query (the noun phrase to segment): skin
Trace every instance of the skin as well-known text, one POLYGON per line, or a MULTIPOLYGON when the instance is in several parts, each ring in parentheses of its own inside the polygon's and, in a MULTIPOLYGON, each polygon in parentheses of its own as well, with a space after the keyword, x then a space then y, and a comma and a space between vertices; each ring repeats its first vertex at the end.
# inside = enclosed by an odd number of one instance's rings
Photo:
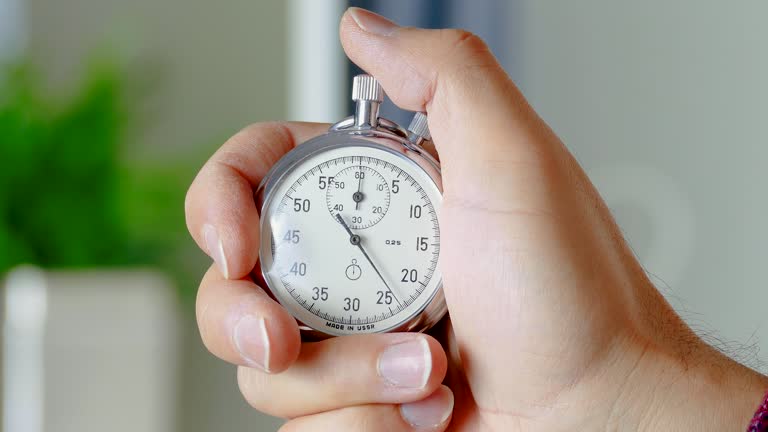
POLYGON ((604 202, 565 146, 531 107, 479 38, 465 31, 400 28, 371 13, 354 8, 341 17, 340 38, 349 58, 379 80, 390 98, 403 109, 428 112, 430 128, 442 166, 445 193, 441 217, 441 258, 445 294, 451 317, 429 334, 389 334, 344 337, 302 345, 295 320, 248 277, 258 257, 258 213, 251 194, 269 168, 293 146, 325 131, 328 125, 297 123, 270 123, 251 125, 230 139, 204 166, 190 188, 186 203, 187 224, 194 239, 216 262, 203 278, 196 306, 202 340, 212 353, 238 366, 239 387, 250 404, 260 411, 290 419, 284 431, 360 430, 367 431, 415 430, 450 431, 691 430, 742 431, 768 387, 767 378, 727 358, 698 338, 659 294, 629 249, 604 202), (377 356, 391 344, 422 338, 427 341, 431 365, 424 387, 402 389, 387 382, 377 371, 377 356), (233 339, 234 323, 243 316, 263 317, 269 337, 268 368, 241 353, 233 339), (454 399, 452 414, 441 423, 418 427, 410 424, 403 412, 439 406, 449 410, 454 399))

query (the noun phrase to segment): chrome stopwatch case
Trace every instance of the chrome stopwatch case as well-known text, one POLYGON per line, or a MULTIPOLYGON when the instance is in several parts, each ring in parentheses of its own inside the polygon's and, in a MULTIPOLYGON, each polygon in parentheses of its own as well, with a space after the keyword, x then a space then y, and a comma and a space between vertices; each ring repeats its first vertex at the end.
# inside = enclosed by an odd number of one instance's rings
POLYGON ((306 337, 320 337, 396 331, 424 331, 439 321, 446 313, 440 266, 440 215, 442 188, 439 163, 419 146, 430 137, 425 114, 417 113, 408 131, 377 115, 385 94, 372 76, 361 75, 354 78, 352 95, 356 103, 356 114, 332 126, 328 133, 303 143, 284 156, 270 171, 261 183, 256 195, 261 217, 260 269, 263 280, 273 297, 295 317, 306 337))

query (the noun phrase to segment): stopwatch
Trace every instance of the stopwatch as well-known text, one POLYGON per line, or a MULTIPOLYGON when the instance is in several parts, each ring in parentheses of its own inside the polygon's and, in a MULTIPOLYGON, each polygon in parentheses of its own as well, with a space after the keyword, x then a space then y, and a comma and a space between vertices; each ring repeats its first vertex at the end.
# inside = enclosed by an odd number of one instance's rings
POLYGON ((296 318, 304 337, 313 338, 398 331, 424 331, 439 321, 446 313, 440 266, 440 211, 442 199, 442 186, 439 163, 420 146, 430 137, 425 113, 416 113, 407 130, 378 115, 385 94, 378 82, 370 75, 359 75, 353 78, 352 97, 356 104, 355 114, 333 125, 327 133, 296 146, 273 166, 255 193, 261 218, 260 226, 259 267, 263 281, 272 297, 296 318))

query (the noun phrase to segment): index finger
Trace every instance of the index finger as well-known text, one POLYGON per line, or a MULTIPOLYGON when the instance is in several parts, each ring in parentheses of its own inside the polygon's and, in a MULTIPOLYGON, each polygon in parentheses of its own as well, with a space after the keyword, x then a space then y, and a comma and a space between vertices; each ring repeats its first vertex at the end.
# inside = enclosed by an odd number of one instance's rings
POLYGON ((259 217, 253 193, 270 168, 286 153, 299 144, 328 130, 328 124, 273 122, 253 124, 245 128, 228 140, 208 161, 199 172, 187 193, 185 204, 186 219, 188 230, 200 248, 215 261, 221 273, 228 279, 238 279, 250 273, 258 259, 259 231, 259 217))

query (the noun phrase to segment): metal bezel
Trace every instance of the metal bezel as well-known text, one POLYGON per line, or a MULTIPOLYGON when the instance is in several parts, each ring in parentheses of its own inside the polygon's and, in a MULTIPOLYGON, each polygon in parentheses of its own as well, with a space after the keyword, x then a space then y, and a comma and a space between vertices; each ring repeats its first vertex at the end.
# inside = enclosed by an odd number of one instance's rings
MULTIPOLYGON (((401 128, 395 129, 390 121, 385 128, 367 129, 344 128, 347 124, 343 121, 330 129, 328 133, 309 140, 290 151, 273 166, 261 182, 255 193, 256 204, 260 215, 269 204, 274 190, 284 177, 303 161, 315 154, 336 148, 352 146, 377 148, 391 152, 408 159, 424 170, 437 187, 442 197, 443 191, 440 164, 428 153, 408 140, 401 128)), ((387 332, 423 332, 437 324, 448 311, 443 291, 442 273, 441 278, 432 297, 423 309, 406 320, 398 327, 387 330, 387 332)), ((303 337, 310 339, 323 339, 337 336, 314 329, 297 320, 303 337)), ((265 275, 265 270, 262 265, 263 261, 259 259, 259 274, 273 298, 277 298, 265 275)))

